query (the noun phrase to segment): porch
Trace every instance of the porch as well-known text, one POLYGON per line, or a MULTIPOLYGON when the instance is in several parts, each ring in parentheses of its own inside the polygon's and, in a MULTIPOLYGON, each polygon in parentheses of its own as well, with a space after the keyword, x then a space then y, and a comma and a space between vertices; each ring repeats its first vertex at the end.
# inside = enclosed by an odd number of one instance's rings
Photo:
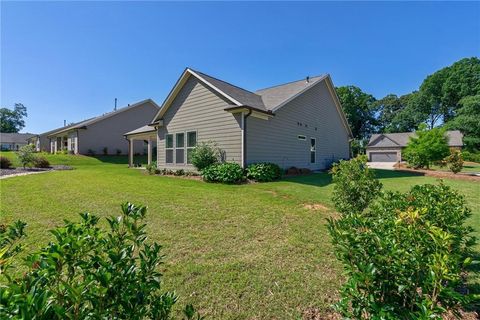
POLYGON ((157 129, 151 126, 147 125, 123 134, 128 141, 129 146, 128 151, 128 159, 129 167, 134 167, 134 158, 135 152, 134 154, 135 147, 134 149, 135 143, 141 142, 146 143, 147 151, 147 163, 149 166, 152 162, 153 154, 153 150, 156 146, 157 138, 157 129))

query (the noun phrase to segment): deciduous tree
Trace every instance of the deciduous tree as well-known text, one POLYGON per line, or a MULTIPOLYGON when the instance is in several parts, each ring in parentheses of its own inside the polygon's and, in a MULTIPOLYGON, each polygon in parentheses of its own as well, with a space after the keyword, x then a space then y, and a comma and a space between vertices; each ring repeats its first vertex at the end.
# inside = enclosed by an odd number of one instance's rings
POLYGON ((16 133, 25 127, 25 123, 24 118, 27 117, 27 110, 25 106, 20 103, 16 103, 13 110, 6 108, 0 108, 0 132, 7 133, 16 133))

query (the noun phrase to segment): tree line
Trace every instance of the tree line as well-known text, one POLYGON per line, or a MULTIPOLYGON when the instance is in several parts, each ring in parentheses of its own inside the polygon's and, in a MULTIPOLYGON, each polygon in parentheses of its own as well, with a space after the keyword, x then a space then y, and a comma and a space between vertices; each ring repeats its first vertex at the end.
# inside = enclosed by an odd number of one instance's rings
POLYGON ((371 135, 377 133, 408 132, 418 130, 423 123, 430 129, 441 126, 449 130, 460 130, 464 135, 464 143, 469 151, 480 151, 480 59, 476 57, 462 59, 426 77, 418 89, 406 95, 389 94, 379 99, 355 86, 345 86, 335 88, 350 126, 355 140, 353 144, 354 148, 360 149, 366 145, 371 135))

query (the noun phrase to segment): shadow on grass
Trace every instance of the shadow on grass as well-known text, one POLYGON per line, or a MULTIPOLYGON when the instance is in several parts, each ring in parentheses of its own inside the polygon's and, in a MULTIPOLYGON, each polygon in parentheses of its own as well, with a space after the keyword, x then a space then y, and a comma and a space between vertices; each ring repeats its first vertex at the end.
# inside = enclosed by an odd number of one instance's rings
POLYGON ((378 179, 391 178, 398 178, 409 177, 424 176, 425 174, 421 172, 410 172, 404 171, 388 170, 374 169, 375 174, 378 179))
POLYGON ((302 184, 314 186, 321 187, 327 186, 332 183, 332 180, 331 175, 325 172, 321 172, 323 173, 314 173, 309 175, 299 176, 292 176, 286 177, 279 181, 285 181, 302 184))
MULTIPOLYGON (((126 155, 99 155, 91 157, 100 161, 100 162, 112 164, 123 164, 128 165, 128 156, 126 155)), ((135 163, 147 164, 147 156, 145 155, 135 155, 133 161, 135 163)), ((153 162, 156 159, 152 159, 153 162)))
MULTIPOLYGON (((309 175, 301 176, 292 176, 283 178, 281 181, 285 181, 302 184, 320 187, 324 187, 330 185, 332 182, 332 177, 330 173, 324 172, 314 173, 309 175)), ((375 169, 374 171, 377 179, 382 179, 399 178, 410 177, 423 176, 423 173, 386 170, 375 169)))

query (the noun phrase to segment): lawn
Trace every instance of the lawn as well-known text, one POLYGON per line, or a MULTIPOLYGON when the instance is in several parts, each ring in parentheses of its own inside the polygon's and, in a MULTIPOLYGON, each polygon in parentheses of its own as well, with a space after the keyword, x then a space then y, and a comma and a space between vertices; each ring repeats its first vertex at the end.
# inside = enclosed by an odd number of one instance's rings
MULTIPOLYGON (((480 163, 470 162, 464 162, 464 164, 461 172, 469 173, 472 172, 476 173, 480 173, 480 163)), ((438 171, 449 171, 448 167, 440 167, 435 165, 431 167, 433 168, 431 169, 438 171)))
MULTIPOLYGON (((20 219, 28 222, 27 252, 34 250, 51 239, 48 230, 62 223, 63 219, 77 220, 79 212, 88 211, 103 216, 119 214, 119 204, 125 201, 148 205, 149 209, 147 220, 150 238, 162 244, 165 257, 164 272, 166 287, 175 289, 181 298, 181 303, 192 302, 210 319, 296 319, 308 308, 326 310, 337 297, 336 290, 341 282, 341 270, 333 255, 324 219, 333 213, 330 199, 332 191, 331 177, 325 173, 292 178, 272 183, 237 185, 209 184, 195 180, 144 175, 140 170, 127 169, 125 157, 90 157, 65 155, 49 156, 49 160, 55 164, 69 164, 77 169, 70 171, 60 171, 0 180, 1 204, 0 217, 2 223, 20 219), (305 206, 318 204, 315 211, 305 206)), ((378 175, 387 190, 406 191, 413 184, 436 183, 434 178, 390 171, 377 171, 378 175)), ((469 222, 480 230, 480 183, 457 180, 444 180, 448 184, 464 194, 474 213, 469 222)))

